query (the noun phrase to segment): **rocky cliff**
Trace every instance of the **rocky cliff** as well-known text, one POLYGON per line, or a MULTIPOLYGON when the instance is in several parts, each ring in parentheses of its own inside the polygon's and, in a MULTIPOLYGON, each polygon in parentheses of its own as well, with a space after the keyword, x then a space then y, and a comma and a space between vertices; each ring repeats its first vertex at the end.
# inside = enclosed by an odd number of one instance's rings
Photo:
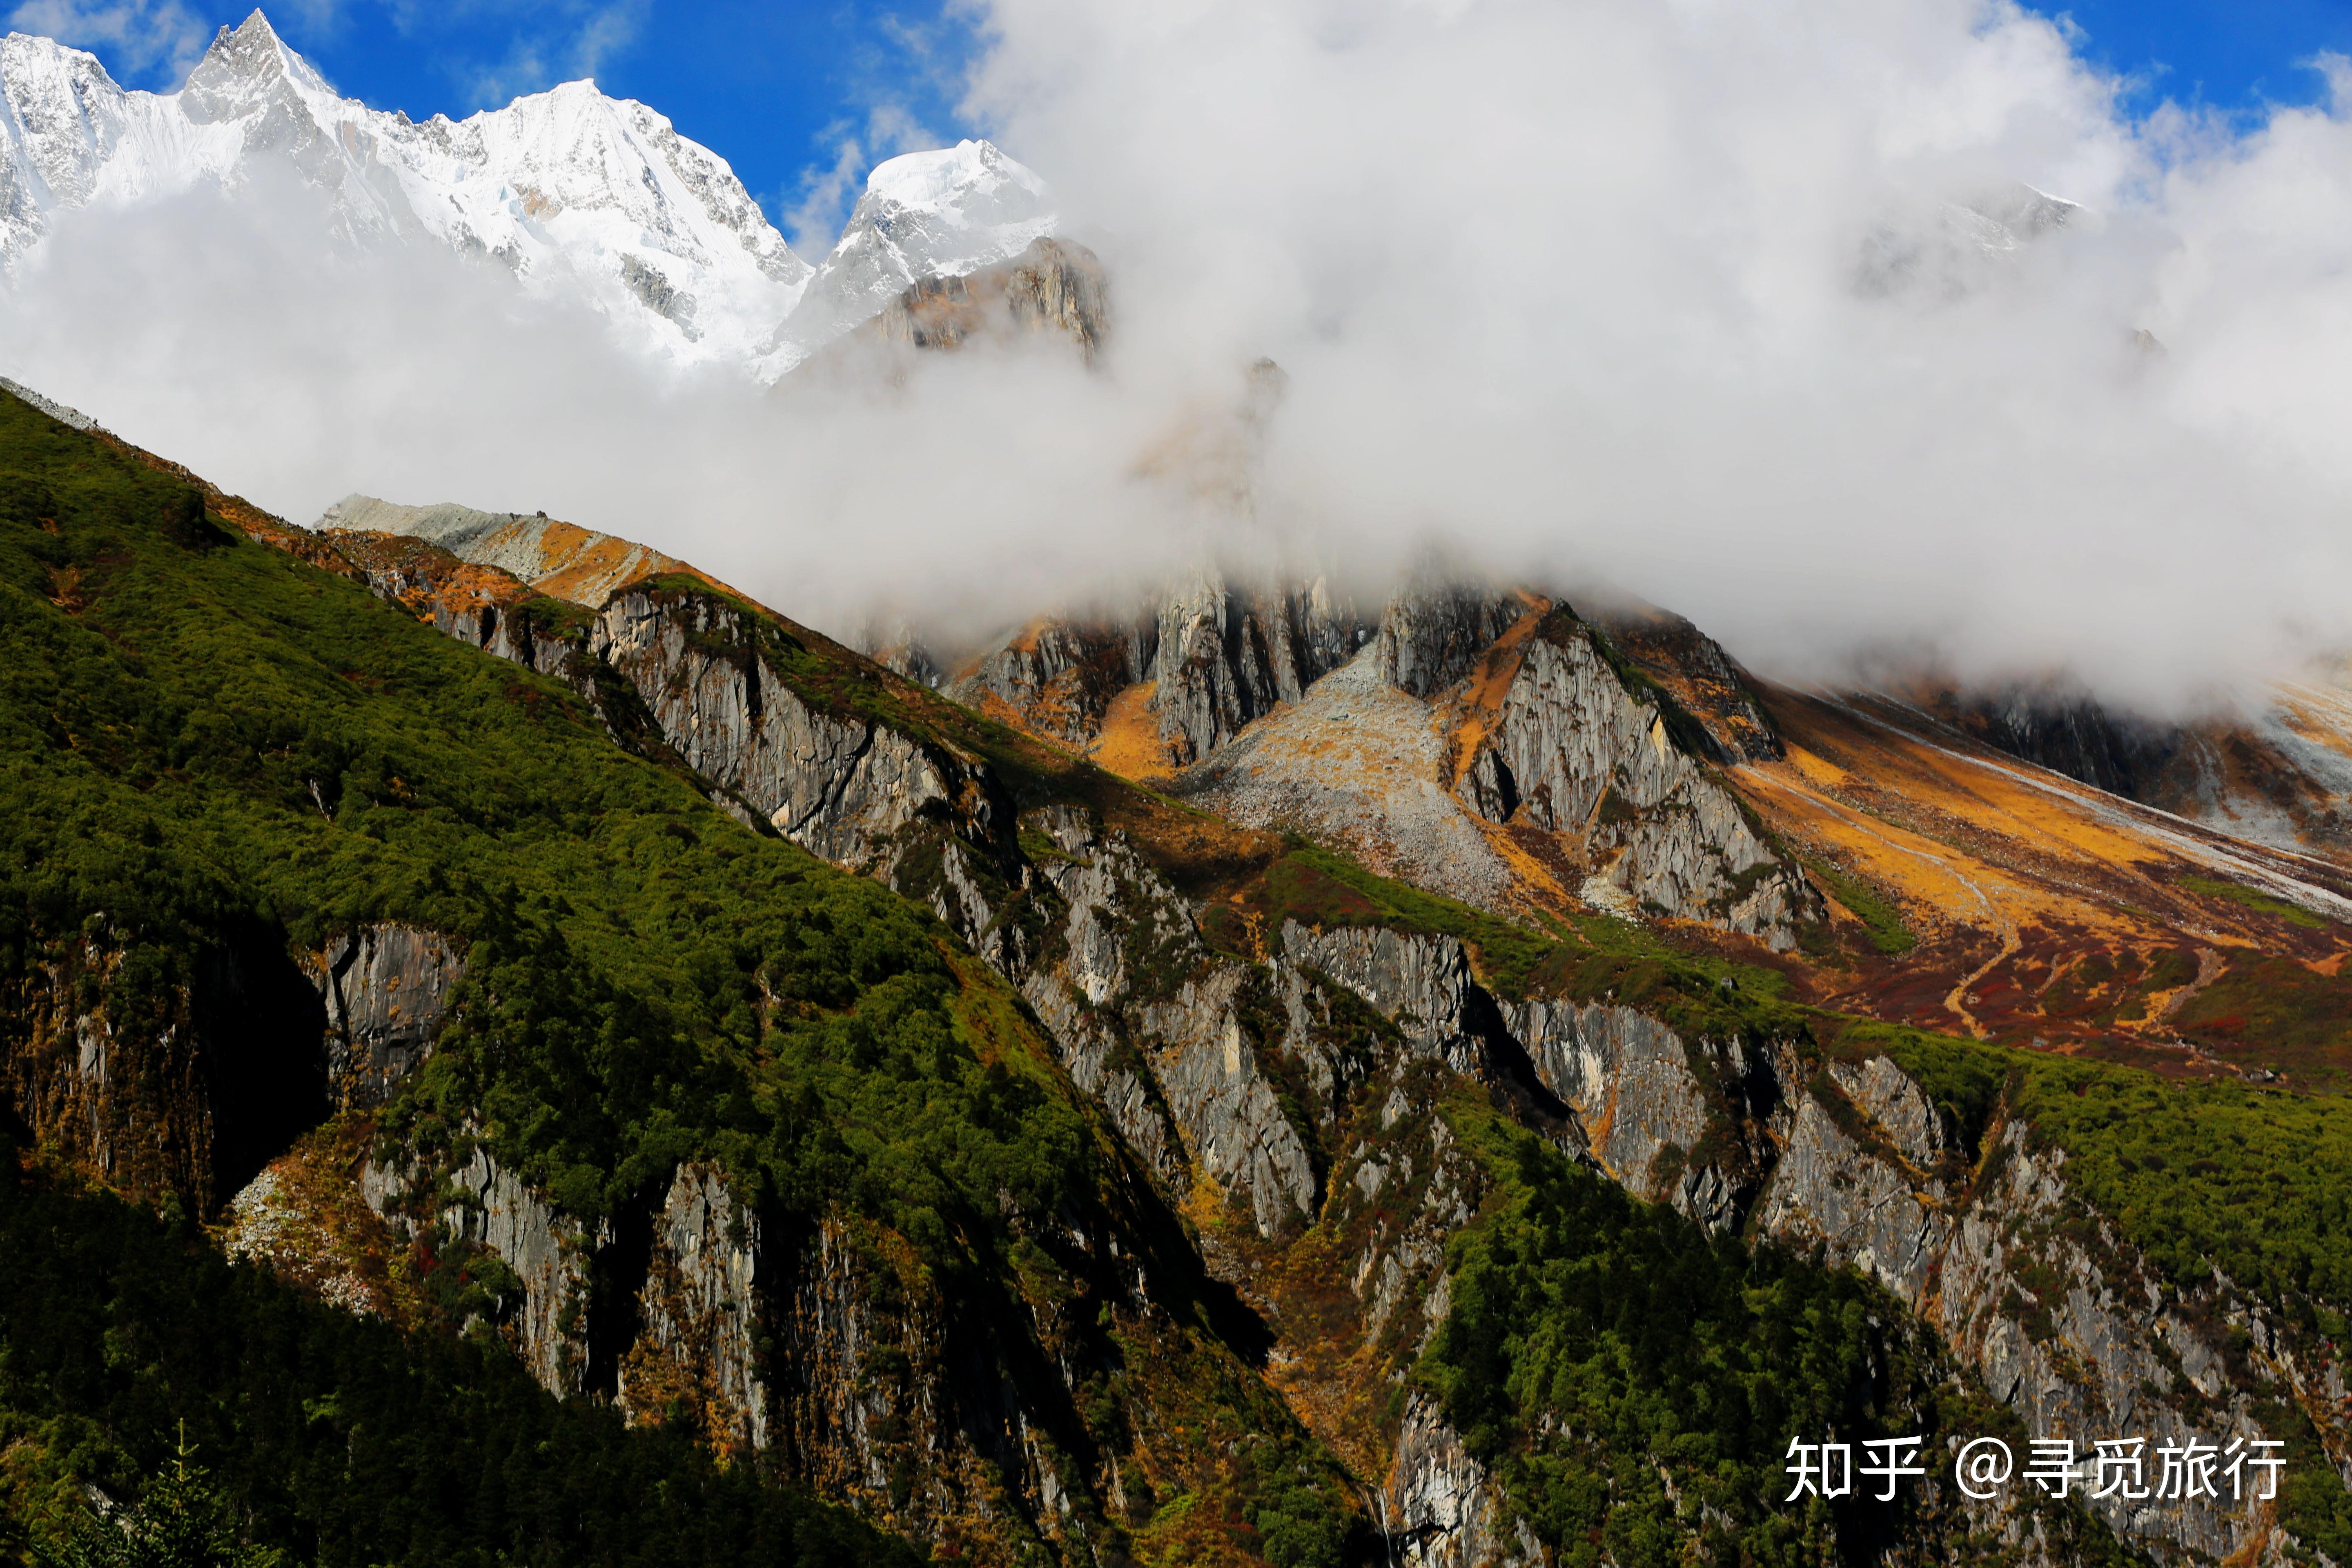
POLYGON ((1383 680, 1426 700, 1464 679, 1485 652, 1540 603, 1531 595, 1512 595, 1441 575, 1425 575, 1400 590, 1383 608, 1378 640, 1378 662, 1383 680))
POLYGON ((653 1221, 645 1281, 636 1297, 637 1334, 616 1370, 615 1396, 635 1419, 682 1423, 724 1451, 748 1454, 768 1447, 770 1413, 759 1342, 766 1309, 758 1275, 763 1253, 760 1215, 735 1197, 721 1173, 707 1166, 681 1165, 653 1221))
POLYGON ((1042 620, 981 657, 946 688, 950 695, 1032 731, 1096 755, 1116 770, 1141 776, 1161 774, 1210 754, 1280 704, 1297 701, 1306 688, 1354 656, 1372 629, 1324 578, 1265 588, 1209 569, 1121 621, 1042 620))
POLYGON ((1466 715, 1457 733, 1458 793, 1481 817, 1499 825, 1524 824, 1575 840, 1586 872, 1579 893, 1599 908, 1700 920, 1790 949, 1799 922, 1818 917, 1819 902, 1799 869, 1773 852, 1736 793, 1704 763, 1712 741, 1673 700, 1612 666, 1594 630, 1556 607, 1534 625, 1491 648, 1463 705, 1466 715))
POLYGON ((961 276, 934 276, 919 279, 884 306, 879 314, 800 370, 800 376, 822 375, 829 361, 886 344, 923 351, 950 351, 989 344, 1000 346, 1040 334, 1067 337, 1089 364, 1097 359, 1108 327, 1108 284, 1100 261, 1084 247, 1067 240, 1041 237, 1014 258, 961 276))
POLYGON ((376 921, 334 939, 324 951, 303 963, 304 973, 324 1004, 326 1033, 325 1065, 331 1098, 341 1108, 371 1108, 383 1104, 400 1079, 429 1053, 465 969, 464 958, 437 934, 399 924, 376 921))
MULTIPOLYGON (((1613 987, 1560 973, 1504 982, 1476 942, 1327 898, 1322 915, 1217 892, 1255 871, 1175 856, 1144 805, 1092 774, 1028 772, 917 689, 699 585, 665 582, 614 595, 593 625, 586 648, 641 700, 670 747, 784 832, 920 900, 1021 992, 1066 1070, 1161 1192, 1188 1206, 1208 1258, 1278 1330, 1274 1384, 1368 1487, 1365 1503, 1396 1551, 1427 1563, 1541 1554, 1519 1503, 1412 1380, 1450 1310, 1448 1246, 1481 1224, 1496 1179, 1438 1110, 1451 1093, 1486 1095, 1568 1155, 1718 1236, 1785 1242, 1855 1267, 1948 1341, 1958 1376, 2032 1422, 2243 1435, 2260 1428, 2261 1375, 2324 1401, 2328 1388, 2286 1335, 2234 1297, 2206 1317, 2133 1307, 2130 1251, 2064 1187, 2023 1121, 2000 1122, 1975 1149, 1893 1055, 1834 1051, 1719 1011, 1616 1001, 1613 987), (2281 1349, 2261 1374, 2231 1369, 2230 1314, 2281 1349), (2053 1273, 2080 1287, 2057 1306, 2053 1273)), ((446 1234, 499 1253, 521 1283, 509 1324, 552 1379, 604 1365, 642 1418, 693 1420, 714 1442, 791 1454, 791 1467, 911 1528, 951 1531, 1015 1518, 1058 1542, 1131 1506, 1126 1461, 1092 1458, 1055 1406, 1086 1383, 1077 1372, 975 1405, 975 1373, 888 1239, 842 1215, 778 1230, 708 1171, 677 1171, 657 1212, 602 1235, 523 1222, 529 1205, 461 1167, 448 1178, 477 1196, 441 1215, 446 1234), (788 1356, 749 1354, 735 1313, 746 1300, 788 1356), (583 1278, 607 1282, 583 1326, 546 1304, 579 1298, 583 1278)), ((1582 622, 1525 612, 1431 703, 1381 681, 1435 719, 1460 714, 1457 794, 1496 827, 1585 832, 1642 886, 1734 923, 1745 897, 1790 876, 1705 760, 1729 751, 1582 622)), ((2161 1554, 2221 1552, 2276 1540, 2261 1513, 2107 1510, 2109 1525, 2161 1554)), ((1090 1237, 1056 1266, 1087 1279, 1127 1279, 1105 1238, 1090 1237)), ((2006 1515, 1985 1527, 2033 1545, 2022 1561, 2069 1561, 2072 1547, 2006 1515)), ((1455 643, 1441 616, 1412 668, 1442 672, 1455 643)), ((1144 1298, 1108 1295, 1116 1320, 1144 1298)), ((1049 1344, 1064 1318, 1032 1318, 1049 1344)))
POLYGON ((835 716, 812 708, 779 676, 775 664, 804 651, 793 638, 707 593, 663 591, 642 585, 611 596, 593 629, 593 652, 635 689, 665 738, 691 768, 739 798, 782 833, 824 858, 856 869, 885 868, 895 860, 909 828, 924 821, 941 823, 970 843, 994 847, 1004 834, 1002 792, 977 761, 868 717, 835 716))
POLYGON ((427 1053, 464 968, 463 957, 432 931, 373 921, 333 938, 321 952, 291 953, 284 933, 257 922, 238 922, 193 945, 98 920, 76 938, 52 942, 25 984, 10 988, 5 1061, 10 1109, 37 1141, 122 1191, 152 1198, 179 1193, 207 1215, 226 1203, 274 1157, 340 1107, 380 1104, 399 1079, 427 1053))

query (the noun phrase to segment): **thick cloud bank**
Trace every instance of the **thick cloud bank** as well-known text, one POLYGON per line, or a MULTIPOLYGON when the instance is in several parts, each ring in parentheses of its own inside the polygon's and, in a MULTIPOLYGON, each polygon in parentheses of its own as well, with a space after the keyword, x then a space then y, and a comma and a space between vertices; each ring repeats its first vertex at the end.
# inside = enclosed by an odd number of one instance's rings
POLYGON ((971 630, 1219 552, 1277 547, 1379 580, 1437 541, 1496 573, 1567 584, 1601 578, 1685 611, 1762 667, 1804 676, 1927 647, 1978 676, 2070 668, 2121 700, 2181 704, 2352 632, 2352 72, 2338 65, 2333 110, 2283 110, 2242 138, 2169 112, 2135 125, 2054 26, 2009 6, 1948 0, 1177 0, 1153 6, 992 0, 971 108, 1008 150, 1054 182, 1063 213, 1112 268, 1118 334, 1097 374, 1049 355, 938 361, 897 391, 772 396, 732 378, 647 370, 585 313, 523 303, 502 274, 415 249, 363 256, 325 243, 299 195, 257 191, 61 220, 0 318, 0 367, 299 519, 347 490, 547 511, 652 541, 818 622, 840 625, 877 595, 971 630), (1245 528, 1149 459, 1179 429, 1213 426, 1260 354, 1286 368, 1245 528))
POLYGON ((2236 142, 2168 114, 2135 127, 2055 26, 2005 5, 1948 0, 1600 0, 1581 5, 1208 0, 1138 9, 1059 0, 995 0, 997 40, 975 94, 1016 153, 1052 172, 1068 210, 1092 215, 1117 262, 1139 353, 1209 361, 1258 349, 1292 373, 1266 485, 1319 530, 1385 552, 1426 529, 1457 536, 1501 569, 1592 569, 1688 613, 1763 663, 1817 669, 1859 647, 1932 641, 1977 671, 2068 663, 2118 694, 2165 700, 2352 627, 2352 127, 2338 114, 2286 111, 2236 142), (2002 213, 2024 183, 2084 209, 2011 249, 1957 207, 2002 213))

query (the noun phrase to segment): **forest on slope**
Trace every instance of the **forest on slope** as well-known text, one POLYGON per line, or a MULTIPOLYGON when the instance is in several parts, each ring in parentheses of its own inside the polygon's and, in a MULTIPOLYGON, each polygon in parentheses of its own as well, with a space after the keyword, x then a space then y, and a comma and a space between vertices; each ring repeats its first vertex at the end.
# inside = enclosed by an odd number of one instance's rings
MULTIPOLYGON (((1381 1484, 1357 1448, 1399 1444, 1419 1398, 1434 1403, 1538 1553, 1622 1562, 1929 1560, 1986 1527, 1940 1504, 1777 1506, 1790 1423, 1864 1432, 2009 1419, 1912 1306, 1839 1252, 1676 1213, 1685 1173, 1735 1165, 1738 1115, 1614 1182, 1578 1148, 1541 1067, 1409 1050, 1422 1019, 1331 978, 1349 942, 1459 944, 1487 1006, 1635 1013, 1700 1045, 1772 1044, 1790 1103, 1822 1107, 1862 1146, 1885 1142, 1840 1070, 1891 1059, 1928 1100, 1954 1188, 1990 1186, 2012 1131, 2065 1152, 2078 1232, 2183 1301, 2223 1276, 2300 1346, 2333 1345, 2352 1297, 2344 1205, 2352 1150, 2340 1100, 2193 1082, 1896 1028, 1800 1003, 1779 972, 1601 918, 1535 930, 1373 874, 1324 847, 1228 829, 1037 749, 698 581, 650 590, 743 617, 698 633, 717 666, 783 669, 767 700, 833 704, 992 766, 1020 822, 987 866, 931 818, 905 828, 892 890, 763 829, 625 684, 545 674, 442 635, 341 558, 151 459, 0 397, 0 995, 14 1152, 1 1220, 0 1400, 9 1551, 68 1531, 89 1494, 131 1500, 192 1439, 255 1544, 315 1562, 838 1562, 911 1555, 1337 1564, 1387 1556, 1381 1484), (1099 873, 1127 888, 1102 922, 1140 1000, 1093 1009, 1113 1033, 1223 974, 1242 976, 1228 1059, 1257 1062, 1304 1159, 1311 1213, 1261 1227, 1229 1186, 1142 1152, 991 944, 1064 942, 1050 888, 1099 873), (428 1054, 378 1098, 335 1070, 313 959, 360 931, 431 931, 464 965, 428 1054), (373 1192, 350 1266, 383 1285, 383 1321, 220 1253, 240 1192, 295 1155, 373 1192), (1391 1324, 1298 1331, 1319 1300, 1299 1263, 1411 1215, 1366 1173, 1411 1151, 1467 1184, 1417 1307, 1391 1324), (747 1329, 665 1318, 654 1286, 677 1193, 702 1171, 730 1197, 766 1319, 747 1329), (769 1442, 723 1387, 726 1360, 662 1336, 738 1347, 780 1411, 838 1403, 908 1427, 857 1436, 879 1470, 844 1468, 814 1416, 769 1442), (1361 1351, 1378 1394, 1344 1419, 1302 1415, 1284 1356, 1361 1351), (1319 1081, 1273 989, 1298 983, 1336 1074, 1319 1081), (966 870, 1000 913, 966 930, 939 911, 966 870), (535 1203, 550 1217, 544 1255, 495 1228, 535 1203), (1198 895, 1159 927, 1145 881, 1198 895), (851 1345, 815 1305, 853 1300, 851 1345)), ((2309 1409, 2251 1361, 2229 1373, 2294 1448, 2283 1521, 2300 1548, 2352 1556, 2342 1487, 2309 1409)), ((2060 1510, 2024 1540, 2056 1561, 2104 1561, 2124 1549, 2095 1515, 2060 1510)), ((1105 1060, 1170 1096, 1180 1063, 1134 1031, 1105 1060)), ((587 645, 578 608, 528 597, 509 607, 576 650, 587 645)))

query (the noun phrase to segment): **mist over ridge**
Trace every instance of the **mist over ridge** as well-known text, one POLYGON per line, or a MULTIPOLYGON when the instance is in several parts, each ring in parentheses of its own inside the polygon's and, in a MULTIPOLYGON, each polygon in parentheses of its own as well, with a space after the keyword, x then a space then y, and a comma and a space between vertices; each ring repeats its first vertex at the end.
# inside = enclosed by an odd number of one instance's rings
POLYGON ((1370 594, 1435 546, 1465 568, 1568 591, 1599 581, 1682 611, 1766 672, 1816 680, 1928 658, 1979 680, 2067 670, 2113 700, 2168 711, 2212 700, 2347 637, 2346 259, 2352 193, 2344 62, 2326 110, 2280 109, 2245 135, 2172 109, 2135 123, 2057 26, 2011 5, 1920 0, 1642 6, 1186 5, 1136 16, 1048 0, 990 4, 968 107, 995 142, 1050 183, 1061 230, 1104 258, 1116 328, 1095 371, 1049 349, 936 358, 889 391, 774 395, 732 365, 653 363, 584 299, 520 296, 506 275, 414 239, 336 240, 316 192, 292 177, 58 213, 0 309, 0 369, 305 522, 347 492, 550 513, 689 559, 800 617, 845 632, 877 601, 966 637, 1071 604, 1110 604, 1205 559, 1343 572, 1370 594), (1261 356, 1286 373, 1244 491, 1175 482, 1146 456, 1229 417, 1261 356))

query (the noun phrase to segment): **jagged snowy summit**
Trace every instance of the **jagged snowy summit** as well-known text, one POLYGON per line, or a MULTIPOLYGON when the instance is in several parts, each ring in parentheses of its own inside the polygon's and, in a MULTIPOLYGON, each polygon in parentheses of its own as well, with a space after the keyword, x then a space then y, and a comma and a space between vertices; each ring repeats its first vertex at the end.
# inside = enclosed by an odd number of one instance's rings
POLYGON ((45 234, 56 211, 105 203, 131 205, 207 184, 235 191, 266 165, 288 171, 327 195, 334 228, 347 238, 425 237, 504 263, 531 289, 584 295, 656 353, 684 362, 720 361, 778 374, 815 345, 866 319, 916 276, 973 270, 1016 253, 1053 224, 1038 177, 983 142, 890 161, 877 170, 841 243, 818 269, 795 255, 722 158, 684 137, 655 110, 578 80, 457 121, 438 114, 423 123, 341 97, 254 11, 237 28, 224 28, 176 94, 121 89, 91 54, 19 33, 0 40, 0 260, 12 268, 45 234))

